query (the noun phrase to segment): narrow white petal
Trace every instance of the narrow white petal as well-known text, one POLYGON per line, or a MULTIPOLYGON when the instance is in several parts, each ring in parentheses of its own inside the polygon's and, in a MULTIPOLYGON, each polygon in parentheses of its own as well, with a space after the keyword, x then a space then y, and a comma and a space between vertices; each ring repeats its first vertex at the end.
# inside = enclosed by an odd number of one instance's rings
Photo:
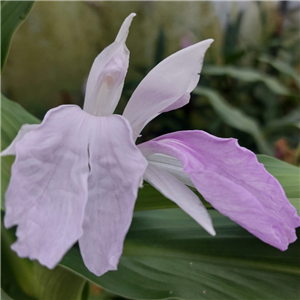
POLYGON ((173 176, 166 171, 158 167, 149 164, 144 175, 144 179, 152 185, 158 190, 166 197, 174 202, 189 215, 206 230, 209 234, 214 235, 216 234, 213 226, 211 218, 201 200, 187 187, 173 176))
POLYGON ((191 92, 196 86, 199 80, 205 53, 213 41, 212 39, 208 39, 179 51, 168 57, 151 70, 141 82, 132 95, 123 113, 124 117, 128 119, 133 129, 134 138, 137 138, 142 130, 148 122, 161 113, 181 107, 189 102, 191 92))
POLYGON ((195 187, 193 183, 190 178, 190 176, 183 171, 182 163, 176 158, 171 156, 158 153, 156 153, 147 157, 148 162, 152 165, 156 166, 166 171, 171 174, 179 180, 184 184, 189 186, 191 187, 195 187))
POLYGON ((93 64, 88 78, 84 106, 84 110, 89 113, 96 116, 110 116, 114 111, 120 98, 124 83, 124 80, 127 72, 129 60, 129 51, 125 44, 131 22, 135 14, 131 13, 124 21, 117 36, 115 41, 101 52, 96 58, 93 64))
POLYGON ((115 40, 117 42, 125 42, 127 38, 129 32, 129 28, 131 24, 133 17, 137 16, 136 15, 135 13, 131 13, 124 21, 121 27, 115 40))

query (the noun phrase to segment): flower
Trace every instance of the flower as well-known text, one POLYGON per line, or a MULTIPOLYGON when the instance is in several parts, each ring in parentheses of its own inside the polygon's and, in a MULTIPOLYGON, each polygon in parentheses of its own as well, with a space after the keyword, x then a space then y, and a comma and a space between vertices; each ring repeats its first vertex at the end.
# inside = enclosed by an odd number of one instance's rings
POLYGON ((14 141, 1 155, 17 154, 6 196, 6 213, 4 221, 6 227, 17 225, 17 242, 11 246, 19 256, 37 260, 49 268, 53 268, 73 244, 78 240, 84 262, 89 270, 99 276, 110 270, 116 270, 122 251, 123 243, 131 222, 138 189, 143 178, 185 211, 211 234, 215 234, 210 216, 201 201, 186 185, 194 186, 213 207, 239 224, 265 242, 285 251, 290 243, 296 240, 295 228, 300 225, 300 220, 294 207, 290 204, 277 180, 264 169, 252 152, 239 146, 236 140, 218 138, 202 131, 184 131, 167 134, 136 146, 135 141, 146 124, 160 114, 183 106, 189 102, 190 94, 198 82, 204 55, 213 40, 206 40, 179 51, 158 64, 142 81, 132 95, 122 116, 112 114, 119 100, 128 66, 129 52, 125 44, 130 24, 135 14, 131 14, 125 20, 114 42, 100 53, 94 62, 88 79, 83 110, 74 105, 64 105, 50 110, 40 125, 23 125, 14 141))

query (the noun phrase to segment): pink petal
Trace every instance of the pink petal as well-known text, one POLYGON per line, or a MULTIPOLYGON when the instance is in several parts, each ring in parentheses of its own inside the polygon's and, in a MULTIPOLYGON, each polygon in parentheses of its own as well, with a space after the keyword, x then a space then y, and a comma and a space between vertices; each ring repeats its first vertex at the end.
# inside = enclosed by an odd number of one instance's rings
POLYGON ((4 150, 0 153, 0 156, 15 155, 16 153, 16 152, 15 148, 17 143, 29 132, 37 128, 41 124, 24 124, 20 129, 17 135, 10 145, 4 150))
POLYGON ((78 106, 61 106, 48 112, 42 124, 32 131, 26 134, 16 145, 16 159, 12 167, 12 175, 6 195, 6 211, 4 223, 7 228, 18 224, 17 233, 18 240, 12 245, 12 249, 17 252, 20 257, 27 257, 31 259, 36 259, 42 264, 52 269, 67 251, 78 239, 82 234, 82 226, 85 205, 88 197, 87 182, 89 170, 88 165, 88 144, 87 131, 85 125, 86 114, 78 106))
POLYGON ((89 148, 91 169, 88 181, 89 195, 83 226, 84 233, 79 242, 82 255, 85 264, 90 271, 99 276, 110 270, 116 270, 120 257, 122 253, 124 240, 132 220, 133 212, 139 186, 141 182, 143 174, 147 166, 147 162, 134 143, 132 136, 132 131, 127 120, 120 116, 114 115, 109 117, 95 118, 93 135, 91 139, 89 148))
POLYGON ((289 202, 279 182, 265 170, 264 166, 257 161, 255 154, 248 150, 239 146, 235 139, 221 139, 202 131, 183 131, 165 135, 140 145, 139 148, 146 157, 155 153, 161 153, 175 157, 181 161, 184 171, 188 174, 197 189, 207 201, 219 211, 233 220, 265 242, 282 250, 286 250, 289 244, 296 240, 295 228, 300 226, 300 220, 295 209, 289 202))
POLYGON ((215 235, 215 231, 213 227, 211 218, 206 209, 199 198, 191 190, 172 175, 166 171, 156 166, 149 164, 146 171, 144 175, 144 179, 152 185, 158 190, 166 197, 177 204, 178 206, 188 214, 209 233, 212 235, 215 235))
POLYGON ((205 52, 213 41, 212 39, 209 39, 179 51, 165 59, 152 70, 142 81, 134 92, 127 105, 124 112, 124 117, 128 119, 133 129, 134 135, 134 139, 138 137, 141 131, 147 123, 161 113, 178 108, 188 103, 190 97, 190 93, 196 86, 199 80, 205 52))
POLYGON ((125 44, 131 22, 135 14, 131 13, 124 21, 116 38, 115 42, 114 42, 106 48, 98 55, 93 64, 88 78, 86 92, 84 107, 84 110, 89 113, 96 116, 107 116, 113 113, 119 101, 128 67, 129 57, 129 52, 125 44))

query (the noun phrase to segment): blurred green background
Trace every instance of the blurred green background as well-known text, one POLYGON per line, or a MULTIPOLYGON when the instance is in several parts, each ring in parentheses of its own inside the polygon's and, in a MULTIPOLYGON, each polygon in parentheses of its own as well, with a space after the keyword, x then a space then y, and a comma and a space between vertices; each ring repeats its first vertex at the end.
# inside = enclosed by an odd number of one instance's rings
POLYGON ((207 38, 213 38, 215 42, 207 52, 199 86, 192 95, 190 104, 180 109, 160 116, 146 127, 140 141, 147 140, 161 134, 178 130, 201 129, 218 136, 238 138, 240 144, 258 153, 269 154, 294 164, 298 164, 299 124, 299 46, 300 42, 299 29, 299 3, 290 1, 262 2, 172 2, 138 1, 133 2, 88 1, 84 2, 37 2, 28 18, 14 36, 2 79, 2 92, 9 98, 18 102, 31 113, 40 118, 51 108, 63 104, 75 103, 82 106, 84 95, 84 85, 94 58, 99 52, 113 41, 124 18, 132 12, 137 13, 130 30, 127 45, 131 53, 129 70, 120 104, 117 109, 117 114, 122 112, 132 92, 149 70, 164 58, 186 46, 207 38))

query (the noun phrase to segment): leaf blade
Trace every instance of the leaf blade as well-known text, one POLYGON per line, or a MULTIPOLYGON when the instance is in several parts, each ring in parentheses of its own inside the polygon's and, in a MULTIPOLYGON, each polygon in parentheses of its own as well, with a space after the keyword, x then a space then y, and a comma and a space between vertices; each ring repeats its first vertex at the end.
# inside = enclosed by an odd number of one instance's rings
POLYGON ((28 16, 33 6, 34 1, 2 1, 1 6, 1 70, 2 72, 9 50, 11 40, 15 32, 18 28, 28 16))

